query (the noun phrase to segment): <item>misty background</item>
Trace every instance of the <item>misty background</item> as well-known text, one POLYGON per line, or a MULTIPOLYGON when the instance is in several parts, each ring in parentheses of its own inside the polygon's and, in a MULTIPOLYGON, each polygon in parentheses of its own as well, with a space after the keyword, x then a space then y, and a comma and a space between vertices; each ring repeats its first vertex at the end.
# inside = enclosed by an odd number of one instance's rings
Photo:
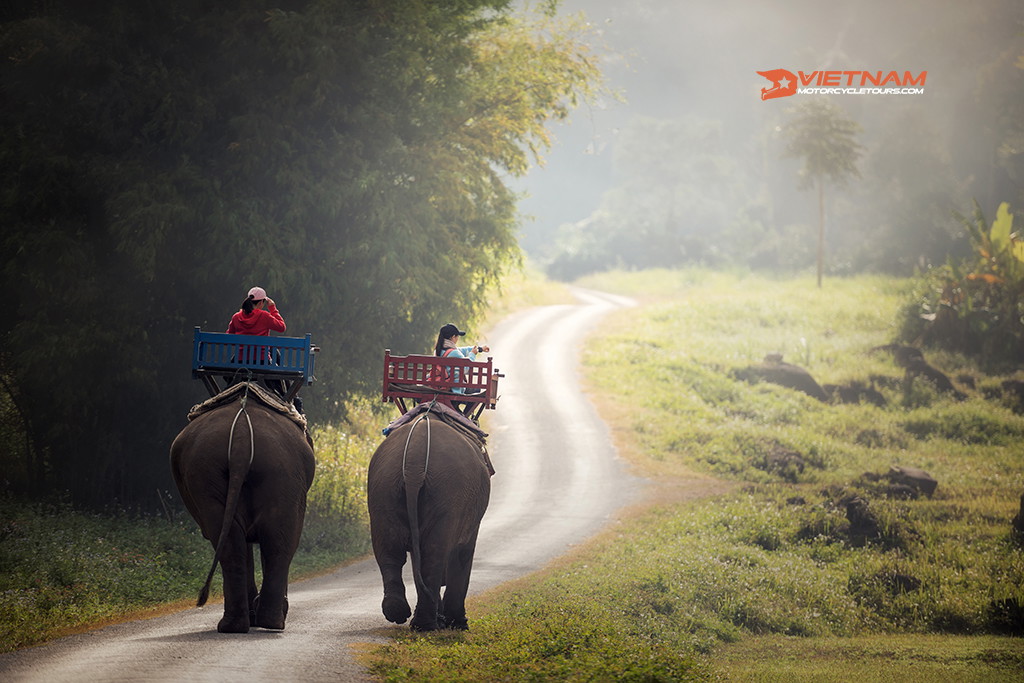
POLYGON ((562 12, 585 12, 605 43, 603 67, 610 87, 626 100, 577 110, 569 123, 552 126, 556 140, 545 165, 512 185, 523 193, 520 244, 551 276, 570 279, 594 270, 693 264, 800 269, 813 265, 817 204, 813 192, 797 190, 798 160, 783 158, 780 131, 791 108, 806 100, 828 97, 864 129, 857 141, 865 148, 857 177, 844 188, 826 188, 827 274, 872 270, 908 275, 965 248, 953 210, 967 213, 974 198, 990 217, 1002 200, 1021 206, 1024 103, 1024 73, 1018 61, 1024 52, 1024 4, 997 0, 972 3, 938 1, 826 3, 798 0, 757 3, 732 0, 709 2, 566 0, 562 12), (801 95, 760 101, 760 89, 768 83, 755 72, 780 68, 791 71, 842 70, 929 72, 923 95, 801 95))
POLYGON ((1024 170, 1024 7, 1018 0, 880 2, 581 1, 531 3, 540 12, 516 14, 507 0, 287 0, 46 1, 16 0, 0 6, 0 281, 7 313, 0 323, 0 489, 39 497, 70 490, 75 504, 156 506, 168 490, 167 447, 205 391, 189 376, 193 328, 221 331, 252 285, 263 286, 280 306, 291 336, 309 332, 320 349, 316 383, 302 393, 314 425, 343 419, 350 400, 378 397, 382 353, 428 353, 441 324, 475 325, 523 252, 550 277, 567 280, 604 269, 690 266, 804 272, 816 264, 818 193, 799 189, 801 159, 784 156, 796 105, 829 100, 859 127, 859 174, 842 187, 825 185, 826 276, 873 271, 907 276, 972 249, 952 212, 970 213, 975 199, 990 220, 1002 202, 1021 207, 1024 170), (812 95, 760 100, 768 69, 929 73, 921 95, 812 95), (536 149, 548 163, 529 170, 536 149))

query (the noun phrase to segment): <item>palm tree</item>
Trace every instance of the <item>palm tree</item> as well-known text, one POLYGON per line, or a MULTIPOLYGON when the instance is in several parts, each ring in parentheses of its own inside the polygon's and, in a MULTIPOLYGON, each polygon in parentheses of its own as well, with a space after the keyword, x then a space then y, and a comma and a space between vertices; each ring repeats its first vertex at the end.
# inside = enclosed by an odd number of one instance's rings
POLYGON ((799 189, 817 187, 819 202, 819 222, 817 256, 817 286, 822 287, 824 252, 824 187, 826 179, 839 186, 844 185, 850 176, 860 177, 856 164, 864 148, 855 139, 856 134, 861 131, 860 125, 847 117, 841 109, 826 99, 815 98, 802 103, 786 112, 792 116, 783 131, 786 141, 785 156, 803 159, 804 164, 799 173, 799 189))

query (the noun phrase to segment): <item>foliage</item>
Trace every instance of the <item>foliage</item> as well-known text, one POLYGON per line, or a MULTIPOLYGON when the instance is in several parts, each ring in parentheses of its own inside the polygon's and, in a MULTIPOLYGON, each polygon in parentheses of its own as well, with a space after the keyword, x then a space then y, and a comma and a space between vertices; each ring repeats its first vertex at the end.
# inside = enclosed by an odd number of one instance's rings
POLYGON ((8 105, 0 114, 0 255, 0 279, 9 311, 1 326, 0 378, 31 446, 0 450, 6 471, 23 474, 8 485, 40 496, 50 490, 71 490, 77 503, 155 506, 154 489, 170 487, 165 451, 202 389, 188 378, 188 350, 194 325, 220 331, 251 285, 263 285, 279 303, 291 334, 311 332, 322 351, 305 405, 314 422, 341 416, 348 399, 375 388, 381 349, 425 350, 441 320, 471 321, 485 305, 488 287, 517 261, 515 197, 506 184, 550 143, 544 125, 592 96, 600 81, 581 20, 555 18, 551 9, 530 16, 512 15, 507 0, 469 0, 465 2, 297 0, 284 6, 263 0, 90 3, 59 0, 5 8, 0 29, 0 85, 8 105))
POLYGON ((807 100, 788 111, 791 117, 783 131, 786 141, 785 151, 788 156, 804 160, 799 172, 800 187, 805 189, 819 186, 825 180, 841 186, 851 177, 859 177, 857 162, 863 148, 856 140, 856 136, 862 130, 859 124, 848 118, 837 106, 827 99, 821 98, 807 100))
POLYGON ((380 443, 382 426, 394 418, 385 411, 392 406, 370 405, 367 401, 348 405, 348 418, 338 426, 328 425, 313 430, 316 460, 316 475, 307 497, 307 507, 303 533, 300 543, 298 565, 313 559, 318 567, 337 563, 340 548, 347 556, 369 551, 369 526, 366 503, 366 473, 371 455, 380 443))
POLYGON ((850 119, 835 105, 827 99, 813 99, 804 102, 790 110, 791 118, 783 132, 786 139, 785 155, 804 160, 799 175, 801 188, 817 187, 819 203, 819 221, 817 247, 817 285, 821 288, 824 269, 825 214, 824 199, 824 185, 827 180, 836 185, 843 185, 849 177, 859 177, 857 162, 864 148, 854 139, 861 130, 860 125, 850 119))
MULTIPOLYGON (((896 335, 895 312, 911 283, 878 276, 835 280, 827 294, 808 285, 811 279, 773 279, 747 273, 724 274, 693 269, 682 271, 614 272, 579 283, 641 298, 642 305, 615 313, 585 348, 584 368, 614 433, 627 435, 619 451, 653 479, 649 507, 611 525, 602 536, 550 569, 474 600, 469 634, 402 637, 379 653, 375 671, 389 680, 436 680, 445 672, 467 671, 478 680, 492 680, 520 662, 530 679, 604 680, 623 652, 636 652, 655 673, 675 665, 678 678, 714 679, 723 669, 722 651, 733 661, 760 643, 795 637, 801 650, 827 648, 822 665, 834 672, 849 664, 879 671, 929 660, 940 679, 983 670, 997 676, 1024 662, 1017 639, 990 637, 991 654, 952 661, 944 654, 965 647, 951 635, 1012 633, 1006 615, 1024 601, 1024 563, 1009 534, 1024 480, 1018 461, 1024 418, 976 390, 961 402, 937 392, 920 392, 914 406, 905 406, 903 372, 890 355, 871 350, 896 335), (805 368, 824 385, 872 380, 886 399, 884 406, 822 402, 780 387, 736 381, 731 370, 758 363, 772 351, 805 368), (869 666, 836 644, 896 633, 931 634, 928 645, 869 666), (893 464, 922 467, 940 482, 934 496, 908 497, 889 487, 885 475, 893 464), (851 523, 846 505, 854 496, 865 500, 877 527, 866 535, 851 523), (765 455, 778 447, 802 457, 803 470, 765 469, 765 455), (711 474, 735 483, 727 493, 694 501, 695 472, 703 477, 698 485, 719 493, 725 486, 705 476, 711 474), (559 668, 563 653, 573 653, 571 673, 559 668)), ((963 358, 937 354, 932 363, 980 376, 979 369, 963 358)), ((803 663, 772 659, 778 681, 803 663)))
POLYGON ((920 288, 903 309, 903 338, 942 348, 965 353, 980 359, 991 367, 1014 366, 1024 354, 1024 242, 1019 231, 1013 231, 1013 216, 1007 203, 1001 203, 990 227, 976 201, 971 219, 956 213, 967 234, 974 253, 972 258, 960 263, 949 262, 922 275, 920 288))
POLYGON ((91 623, 194 596, 211 558, 210 546, 187 516, 171 521, 160 517, 102 516, 75 512, 66 504, 32 505, 8 498, 0 500, 0 517, 4 520, 0 535, 0 641, 5 651, 33 644, 85 623, 91 623))

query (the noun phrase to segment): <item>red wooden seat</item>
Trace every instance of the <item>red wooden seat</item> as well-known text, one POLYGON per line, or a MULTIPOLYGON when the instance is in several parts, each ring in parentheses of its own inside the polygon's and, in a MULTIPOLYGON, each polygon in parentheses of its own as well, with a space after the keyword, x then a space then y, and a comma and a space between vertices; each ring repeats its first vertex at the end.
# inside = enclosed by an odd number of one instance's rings
POLYGON ((403 414, 416 404, 429 401, 436 401, 457 410, 456 404, 467 404, 466 414, 477 420, 484 409, 495 409, 498 398, 498 379, 503 376, 493 368, 492 358, 488 357, 486 361, 473 361, 468 359, 419 355, 394 356, 389 349, 385 350, 382 389, 382 401, 395 403, 403 414))

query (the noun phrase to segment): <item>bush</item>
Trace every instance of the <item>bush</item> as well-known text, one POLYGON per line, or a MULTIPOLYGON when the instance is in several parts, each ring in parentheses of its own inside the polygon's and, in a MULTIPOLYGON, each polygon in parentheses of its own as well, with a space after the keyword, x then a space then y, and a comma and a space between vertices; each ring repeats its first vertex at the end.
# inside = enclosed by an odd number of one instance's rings
POLYGON ((976 201, 971 219, 958 215, 970 238, 974 256, 960 264, 948 263, 925 273, 910 299, 901 310, 901 340, 961 352, 982 360, 990 369, 1014 365, 1024 352, 1024 239, 1012 230, 1013 216, 1005 202, 1000 207, 990 229, 976 201))

